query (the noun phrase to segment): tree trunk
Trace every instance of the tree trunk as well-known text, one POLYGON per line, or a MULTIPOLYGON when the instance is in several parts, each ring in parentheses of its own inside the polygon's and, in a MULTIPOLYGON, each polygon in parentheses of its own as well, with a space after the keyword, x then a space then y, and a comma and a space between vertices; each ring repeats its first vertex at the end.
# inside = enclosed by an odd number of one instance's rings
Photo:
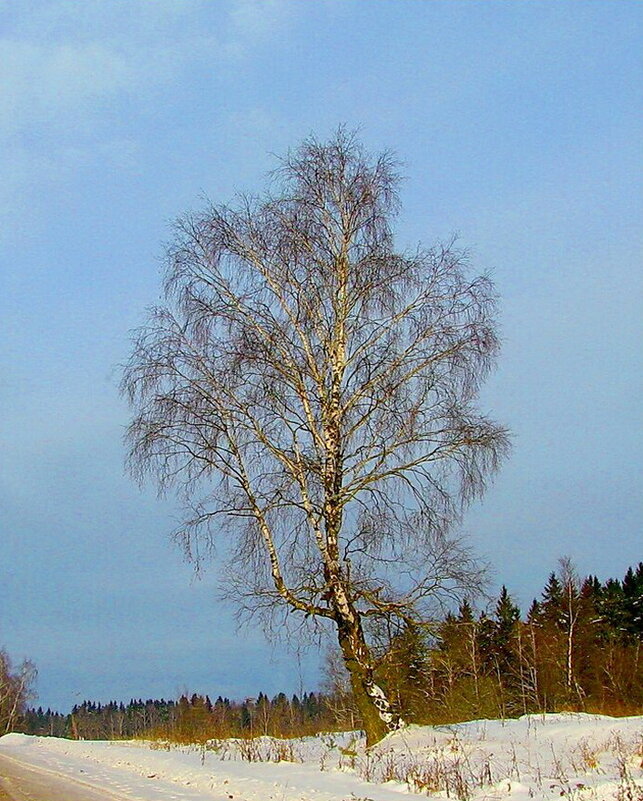
POLYGON ((385 693, 374 680, 372 660, 359 621, 352 622, 342 618, 337 620, 339 645, 342 651, 344 662, 349 674, 354 698, 361 717, 366 737, 366 743, 368 748, 379 741, 388 733, 398 729, 404 725, 402 718, 392 707, 385 693))

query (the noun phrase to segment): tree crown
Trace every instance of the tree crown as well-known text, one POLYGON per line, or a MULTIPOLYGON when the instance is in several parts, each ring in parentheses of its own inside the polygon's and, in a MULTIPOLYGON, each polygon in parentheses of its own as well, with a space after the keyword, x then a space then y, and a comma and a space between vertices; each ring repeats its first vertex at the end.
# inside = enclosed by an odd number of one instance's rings
POLYGON ((137 474, 153 473, 161 488, 180 484, 192 509, 178 535, 193 559, 227 526, 239 533, 234 559, 242 594, 268 606, 279 600, 311 615, 329 616, 329 576, 338 575, 365 614, 406 617, 431 596, 467 590, 476 572, 467 551, 446 534, 467 503, 480 492, 507 448, 507 431, 475 410, 477 391, 497 356, 496 297, 488 276, 470 277, 466 255, 451 242, 407 254, 395 251, 391 226, 398 208, 396 163, 389 153, 370 158, 351 134, 342 130, 327 144, 310 139, 286 157, 274 175, 273 190, 261 198, 241 197, 235 208, 217 205, 178 220, 167 256, 164 305, 151 310, 148 322, 138 333, 122 384, 137 412, 129 429, 130 465, 137 474))

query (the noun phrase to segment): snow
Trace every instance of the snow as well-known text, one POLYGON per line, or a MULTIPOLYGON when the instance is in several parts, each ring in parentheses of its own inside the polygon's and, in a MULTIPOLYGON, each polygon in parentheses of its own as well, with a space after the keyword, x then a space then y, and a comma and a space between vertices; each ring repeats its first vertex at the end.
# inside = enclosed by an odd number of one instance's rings
POLYGON ((0 738, 0 754, 51 772, 73 777, 118 795, 140 801, 401 801, 415 797, 488 801, 567 798, 580 801, 643 801, 643 717, 617 718, 583 714, 560 714, 540 716, 525 716, 517 720, 482 720, 442 727, 411 726, 390 735, 368 752, 358 733, 328 734, 288 741, 260 738, 250 741, 228 740, 210 742, 207 747, 131 741, 93 742, 10 734, 0 738))

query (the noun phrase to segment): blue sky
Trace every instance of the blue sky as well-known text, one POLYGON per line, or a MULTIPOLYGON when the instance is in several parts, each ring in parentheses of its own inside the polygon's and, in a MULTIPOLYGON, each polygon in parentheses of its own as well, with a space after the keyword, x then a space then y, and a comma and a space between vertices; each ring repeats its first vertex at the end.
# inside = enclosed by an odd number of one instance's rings
POLYGON ((241 696, 318 686, 317 654, 284 655, 255 631, 236 633, 232 611, 215 600, 216 570, 197 581, 168 538, 178 514, 171 499, 160 501, 124 476, 122 435, 129 413, 117 393, 118 365, 128 357, 128 334, 159 295, 159 259, 171 219, 208 198, 225 203, 238 191, 259 191, 275 157, 311 133, 325 138, 341 123, 358 128, 369 150, 395 149, 405 166, 398 245, 433 242, 458 231, 479 270, 491 270, 502 298, 504 350, 498 370, 483 390, 482 406, 514 431, 514 452, 484 500, 467 515, 463 528, 524 607, 563 554, 573 557, 580 572, 617 577, 643 556, 641 544, 641 55, 642 5, 628 2, 422 2, 418 0, 154 0, 29 1, 0 3, 0 543, 0 641, 17 659, 28 655, 38 664, 40 703, 65 709, 81 698, 171 697, 184 690, 241 696))

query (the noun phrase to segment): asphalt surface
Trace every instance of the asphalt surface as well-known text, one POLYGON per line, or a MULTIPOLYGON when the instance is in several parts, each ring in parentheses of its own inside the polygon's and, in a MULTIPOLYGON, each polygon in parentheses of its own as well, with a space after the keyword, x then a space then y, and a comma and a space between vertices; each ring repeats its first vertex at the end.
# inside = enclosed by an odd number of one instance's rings
POLYGON ((125 801, 124 796, 118 796, 106 790, 93 788, 79 781, 47 771, 34 768, 4 755, 0 755, 0 801, 125 801))

